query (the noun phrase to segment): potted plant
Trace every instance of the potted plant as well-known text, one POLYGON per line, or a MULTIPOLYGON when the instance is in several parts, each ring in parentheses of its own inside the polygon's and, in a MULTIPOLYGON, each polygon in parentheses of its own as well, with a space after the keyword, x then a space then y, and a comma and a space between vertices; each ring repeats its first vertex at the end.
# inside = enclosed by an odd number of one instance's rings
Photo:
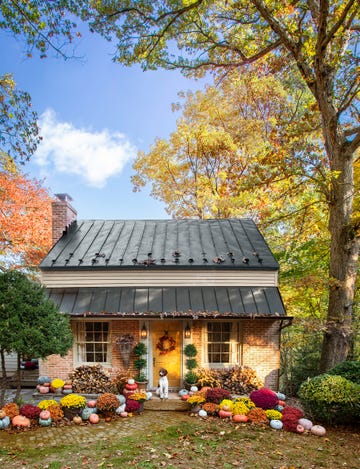
POLYGON ((146 345, 142 342, 138 342, 133 349, 133 352, 136 357, 134 362, 134 366, 138 372, 136 379, 136 383, 138 384, 139 389, 146 389, 147 381, 146 374, 142 371, 147 365, 147 360, 143 356, 147 354, 147 349, 146 345))
POLYGON ((185 364, 187 371, 184 377, 184 385, 186 389, 190 390, 191 386, 193 386, 197 384, 198 377, 196 372, 194 370, 198 367, 198 363, 195 357, 197 356, 197 347, 193 344, 187 344, 184 349, 184 353, 187 358, 185 364))

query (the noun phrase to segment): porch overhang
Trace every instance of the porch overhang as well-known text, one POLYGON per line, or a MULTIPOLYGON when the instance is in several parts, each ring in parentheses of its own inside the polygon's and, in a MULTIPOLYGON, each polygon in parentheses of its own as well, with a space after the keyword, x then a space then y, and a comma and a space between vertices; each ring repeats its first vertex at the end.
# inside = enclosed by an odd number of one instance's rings
POLYGON ((163 318, 219 319, 224 318, 249 319, 261 318, 265 319, 292 320, 286 314, 285 309, 278 288, 274 287, 220 287, 154 287, 146 288, 138 287, 64 288, 60 289, 56 288, 48 289, 49 297, 59 308, 61 312, 70 314, 74 318, 87 317, 106 318, 146 318, 150 319, 163 318))

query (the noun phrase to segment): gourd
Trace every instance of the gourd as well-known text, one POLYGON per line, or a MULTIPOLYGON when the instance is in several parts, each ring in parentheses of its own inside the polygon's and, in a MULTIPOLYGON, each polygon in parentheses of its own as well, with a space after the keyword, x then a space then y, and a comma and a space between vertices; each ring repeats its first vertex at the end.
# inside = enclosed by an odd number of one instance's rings
POLYGON ((248 417, 246 415, 242 414, 235 414, 232 419, 233 419, 234 422, 239 423, 244 423, 248 421, 248 417))
POLYGON ((128 415, 129 414, 125 411, 120 413, 120 417, 127 417, 128 415))
POLYGON ((304 418, 302 418, 298 420, 298 423, 303 426, 305 430, 310 430, 312 428, 313 424, 311 420, 304 418))
POLYGON ((95 408, 96 406, 96 400, 89 400, 87 403, 87 407, 91 408, 95 408))
POLYGON ((323 436, 327 433, 326 432, 325 428, 319 425, 315 425, 311 428, 310 432, 315 435, 318 436, 323 436))
POLYGON ((205 410, 201 409, 200 409, 198 413, 199 417, 204 418, 208 417, 207 416, 207 412, 205 410))
POLYGON ((220 418, 230 418, 232 416, 232 412, 228 411, 226 411, 222 409, 218 413, 220 418))
POLYGON ((179 394, 180 397, 184 396, 182 395, 186 395, 188 394, 188 390, 184 389, 181 389, 178 394, 179 394))
POLYGON ((15 427, 30 427, 31 422, 30 419, 26 417, 21 415, 16 415, 12 420, 12 425, 15 427))
POLYGON ((48 386, 42 385, 39 387, 39 391, 42 395, 43 394, 49 393, 50 389, 48 386))
POLYGON ((135 382, 136 381, 132 378, 129 378, 127 382, 128 384, 133 385, 135 382))
POLYGON ((191 386, 190 391, 190 392, 194 393, 198 391, 198 387, 196 386, 191 386))
POLYGON ((10 425, 10 418, 7 416, 6 416, 0 419, 0 429, 5 429, 9 427, 10 425))
POLYGON ((304 433, 305 429, 301 424, 298 424, 296 428, 296 432, 299 433, 304 433))
POLYGON ((126 389, 130 391, 135 391, 137 389, 138 385, 135 383, 131 384, 129 383, 128 382, 125 386, 126 389))
POLYGON ((46 420, 50 418, 51 417, 51 413, 47 410, 44 410, 40 413, 39 418, 45 420, 46 420))
POLYGON ((1 410, 0 411, 0 419, 2 419, 6 417, 6 415, 5 411, 1 410))
POLYGON ((189 394, 183 394, 181 397, 181 399, 185 401, 190 397, 189 394))
POLYGON ((73 422, 78 425, 82 423, 82 419, 81 416, 77 415, 73 417, 73 422))
POLYGON ((52 422, 52 419, 50 418, 47 419, 39 418, 39 425, 44 426, 50 426, 52 422))
POLYGON ((92 424, 97 424, 99 421, 99 415, 95 413, 92 413, 89 417, 89 422, 92 424))
POLYGON ((147 391, 149 392, 146 392, 146 400, 150 400, 152 397, 153 396, 151 391, 147 391))
POLYGON ((280 419, 279 421, 275 419, 270 421, 270 427, 276 430, 279 430, 283 428, 283 424, 280 419))
POLYGON ((276 394, 279 400, 285 401, 286 397, 285 394, 281 393, 282 392, 277 392, 276 394))

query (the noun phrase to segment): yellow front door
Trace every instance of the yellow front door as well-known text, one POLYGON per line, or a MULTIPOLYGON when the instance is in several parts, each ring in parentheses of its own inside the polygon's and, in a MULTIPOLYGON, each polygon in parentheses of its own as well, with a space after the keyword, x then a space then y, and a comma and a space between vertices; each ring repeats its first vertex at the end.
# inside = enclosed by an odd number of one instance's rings
POLYGON ((180 321, 172 320, 160 320, 152 322, 152 340, 153 362, 153 385, 157 387, 159 379, 159 372, 160 368, 165 368, 168 372, 169 388, 176 388, 180 387, 180 361, 181 355, 182 325, 180 321))

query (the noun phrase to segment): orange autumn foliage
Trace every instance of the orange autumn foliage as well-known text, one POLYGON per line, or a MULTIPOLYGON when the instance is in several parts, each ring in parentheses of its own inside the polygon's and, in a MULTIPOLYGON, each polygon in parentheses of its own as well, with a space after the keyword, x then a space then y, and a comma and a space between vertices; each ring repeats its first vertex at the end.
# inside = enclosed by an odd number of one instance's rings
POLYGON ((10 260, 11 264, 15 262, 24 267, 36 267, 51 246, 51 198, 45 189, 41 186, 40 182, 34 179, 29 179, 24 175, 18 172, 0 171, 0 254, 10 260))

